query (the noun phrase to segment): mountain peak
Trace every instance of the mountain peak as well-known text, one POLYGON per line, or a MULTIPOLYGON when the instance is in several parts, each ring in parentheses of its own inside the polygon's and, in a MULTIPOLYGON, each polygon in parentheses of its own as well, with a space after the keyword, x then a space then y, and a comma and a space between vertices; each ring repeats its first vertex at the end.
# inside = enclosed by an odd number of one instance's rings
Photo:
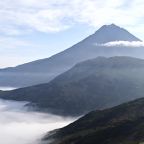
POLYGON ((134 41, 141 41, 140 39, 136 37, 125 29, 118 26, 112 23, 113 24, 108 25, 104 25, 93 34, 91 38, 93 42, 100 43, 105 43, 113 41, 131 41, 129 42, 134 41))
POLYGON ((109 25, 104 25, 101 27, 106 28, 121 28, 113 23, 109 25))

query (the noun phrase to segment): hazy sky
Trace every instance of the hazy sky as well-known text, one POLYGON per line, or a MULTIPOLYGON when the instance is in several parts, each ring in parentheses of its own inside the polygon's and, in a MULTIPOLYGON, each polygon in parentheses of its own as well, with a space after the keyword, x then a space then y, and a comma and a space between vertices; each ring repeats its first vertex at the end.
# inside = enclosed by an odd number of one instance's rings
POLYGON ((0 63, 0 67, 12 66, 34 60, 43 58, 48 57, 67 48, 93 33, 100 27, 105 24, 115 23, 115 24, 125 28, 138 37, 144 41, 144 28, 143 24, 144 18, 144 0, 104 0, 106 1, 98 0, 71 0, 73 1, 65 0, 0 0, 0 63))

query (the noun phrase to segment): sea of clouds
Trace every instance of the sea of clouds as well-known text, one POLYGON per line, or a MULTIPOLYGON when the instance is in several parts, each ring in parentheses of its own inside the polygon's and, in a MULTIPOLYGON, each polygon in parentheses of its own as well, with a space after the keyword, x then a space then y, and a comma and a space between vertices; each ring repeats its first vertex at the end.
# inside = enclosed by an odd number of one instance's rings
POLYGON ((41 113, 30 111, 29 111, 25 108, 24 107, 25 103, 16 102, 12 101, 8 101, 0 100, 0 144, 39 144, 41 143, 41 139, 47 132, 64 126, 72 122, 74 119, 69 118, 65 118, 58 116, 50 114, 41 113))

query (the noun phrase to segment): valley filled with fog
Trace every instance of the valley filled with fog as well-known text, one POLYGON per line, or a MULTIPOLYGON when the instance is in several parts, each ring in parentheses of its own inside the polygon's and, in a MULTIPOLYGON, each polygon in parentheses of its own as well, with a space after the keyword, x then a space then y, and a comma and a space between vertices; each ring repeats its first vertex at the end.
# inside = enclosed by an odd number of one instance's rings
POLYGON ((16 87, 0 87, 0 90, 7 91, 17 89, 16 87))
POLYGON ((25 103, 10 101, 0 100, 0 114, 1 112, 0 121, 0 143, 3 144, 39 144, 41 139, 47 132, 64 126, 68 124, 73 121, 73 119, 56 116, 51 114, 47 114, 30 111, 29 111, 23 106, 27 103, 25 103))

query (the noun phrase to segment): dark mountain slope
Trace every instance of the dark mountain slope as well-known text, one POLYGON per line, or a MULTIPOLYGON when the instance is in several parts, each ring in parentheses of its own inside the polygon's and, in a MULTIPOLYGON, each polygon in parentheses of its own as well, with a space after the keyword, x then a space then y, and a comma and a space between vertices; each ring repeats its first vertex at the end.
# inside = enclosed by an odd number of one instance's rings
POLYGON ((53 144, 142 144, 144 141, 144 99, 140 99, 124 104, 123 104, 113 108, 99 111, 94 111, 81 118, 75 122, 71 124, 48 135, 44 138, 45 142, 47 140, 55 140, 50 143, 53 144))
POLYGON ((100 44, 112 41, 140 41, 139 39, 134 36, 124 29, 113 24, 111 25, 105 25, 103 26, 97 31, 92 35, 77 44, 66 50, 49 58, 35 61, 26 64, 20 65, 16 67, 3 69, 0 70, 0 86, 8 86, 19 87, 28 86, 41 83, 46 83, 58 75, 64 72, 69 69, 77 63, 85 60, 95 58, 98 56, 107 56, 105 57, 114 56, 123 56, 123 55, 127 56, 131 56, 144 58, 144 50, 143 48, 119 47, 109 47, 100 46, 96 45, 96 43, 100 44))
POLYGON ((144 60, 128 57, 114 57, 108 58, 100 57, 98 58, 79 63, 74 67, 68 71, 59 76, 49 83, 15 90, 7 92, 0 94, 1 98, 14 100, 21 101, 29 101, 33 104, 42 110, 53 112, 57 114, 68 115, 80 115, 88 112, 95 109, 101 109, 117 105, 127 101, 142 97, 144 96, 144 60))

